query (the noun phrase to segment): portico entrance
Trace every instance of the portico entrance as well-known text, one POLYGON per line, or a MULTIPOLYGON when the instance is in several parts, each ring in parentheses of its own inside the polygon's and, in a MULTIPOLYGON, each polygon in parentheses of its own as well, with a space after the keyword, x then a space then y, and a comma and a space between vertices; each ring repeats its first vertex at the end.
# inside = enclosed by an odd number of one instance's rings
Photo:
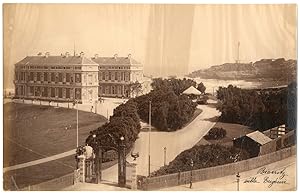
POLYGON ((126 187, 126 153, 124 141, 124 136, 120 137, 119 142, 117 147, 107 146, 101 145, 99 141, 97 141, 96 135, 93 135, 93 140, 85 146, 78 147, 76 156, 77 164, 78 169, 77 169, 80 182, 100 183, 102 179, 102 163, 105 159, 103 156, 109 151, 115 155, 117 155, 118 161, 118 186, 122 187, 126 187))

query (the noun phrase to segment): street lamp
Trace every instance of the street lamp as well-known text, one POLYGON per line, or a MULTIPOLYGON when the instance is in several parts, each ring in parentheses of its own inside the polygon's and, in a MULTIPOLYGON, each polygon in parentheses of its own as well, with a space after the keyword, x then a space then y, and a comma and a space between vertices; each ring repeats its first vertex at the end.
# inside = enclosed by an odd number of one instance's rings
POLYGON ((239 171, 236 175, 237 181, 237 191, 239 191, 239 186, 240 178, 239 171))
POLYGON ((76 115, 77 121, 77 126, 76 124, 77 134, 77 144, 76 144, 78 148, 78 143, 79 145, 78 141, 79 143, 78 136, 78 102, 79 101, 75 100, 76 104, 76 108, 77 110, 76 111, 77 115, 76 113, 77 117, 76 115))
POLYGON ((151 99, 149 102, 149 134, 148 136, 149 140, 148 138, 149 143, 148 152, 148 175, 150 178, 150 169, 151 171, 150 166, 150 149, 151 135, 151 99))
POLYGON ((95 100, 95 114, 97 114, 97 108, 98 102, 99 101, 95 100))
POLYGON ((98 148, 99 150, 96 139, 96 134, 94 134, 92 135, 93 139, 93 147, 95 155, 95 171, 96 177, 95 181, 97 185, 98 183, 99 182, 101 178, 99 178, 99 161, 98 148))
POLYGON ((167 148, 165 146, 164 148, 164 166, 166 166, 166 152, 167 148))
POLYGON ((125 187, 126 183, 126 153, 124 141, 125 138, 122 136, 120 137, 119 152, 119 162, 118 169, 119 167, 118 183, 120 187, 125 187))
POLYGON ((194 163, 192 159, 191 160, 190 164, 191 168, 190 179, 190 189, 192 189, 192 185, 193 173, 193 167, 194 163))

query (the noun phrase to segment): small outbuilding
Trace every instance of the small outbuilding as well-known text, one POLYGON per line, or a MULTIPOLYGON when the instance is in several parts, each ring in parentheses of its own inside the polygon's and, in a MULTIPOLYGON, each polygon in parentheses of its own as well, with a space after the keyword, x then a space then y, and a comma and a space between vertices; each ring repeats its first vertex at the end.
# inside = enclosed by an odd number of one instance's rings
POLYGON ((274 141, 270 138, 262 133, 258 131, 255 131, 244 136, 237 138, 234 139, 233 142, 234 147, 241 148, 247 151, 250 155, 250 157, 255 157, 257 156, 267 154, 276 151, 276 142, 274 141))
POLYGON ((200 96, 201 94, 201 92, 193 86, 191 86, 183 92, 183 94, 190 95, 200 96))

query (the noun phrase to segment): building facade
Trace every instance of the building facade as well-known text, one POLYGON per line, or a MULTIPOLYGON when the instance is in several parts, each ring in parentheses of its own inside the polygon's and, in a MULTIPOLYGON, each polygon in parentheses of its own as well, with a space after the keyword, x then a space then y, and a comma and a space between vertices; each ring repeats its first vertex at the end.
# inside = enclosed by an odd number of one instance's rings
POLYGON ((132 83, 138 82, 141 83, 143 78, 143 69, 141 64, 131 58, 131 54, 126 57, 119 57, 115 54, 114 57, 99 57, 96 55, 91 59, 85 57, 83 52, 77 56, 72 56, 67 52, 66 54, 59 56, 52 56, 47 52, 44 56, 40 55, 36 56, 28 56, 19 62, 15 64, 15 77, 14 81, 15 87, 15 97, 17 98, 46 100, 67 102, 77 100, 81 103, 92 103, 99 99, 97 97, 131 97, 132 93, 130 89, 132 83))
POLYGON ((15 97, 27 99, 35 99, 57 101, 64 101, 64 102, 76 100, 81 103, 86 103, 93 102, 98 99, 98 90, 99 86, 98 77, 98 64, 89 59, 84 56, 84 52, 77 56, 72 56, 68 53, 60 56, 52 56, 47 52, 43 57, 42 55, 36 56, 28 56, 26 57, 15 65, 15 77, 14 81, 15 87, 15 97))
POLYGON ((142 83, 143 79, 143 66, 138 62, 132 58, 130 54, 126 57, 120 57, 116 54, 112 57, 100 57, 96 54, 92 59, 95 63, 99 64, 99 96, 110 97, 133 97, 134 95, 131 89, 132 84, 136 82, 142 83))

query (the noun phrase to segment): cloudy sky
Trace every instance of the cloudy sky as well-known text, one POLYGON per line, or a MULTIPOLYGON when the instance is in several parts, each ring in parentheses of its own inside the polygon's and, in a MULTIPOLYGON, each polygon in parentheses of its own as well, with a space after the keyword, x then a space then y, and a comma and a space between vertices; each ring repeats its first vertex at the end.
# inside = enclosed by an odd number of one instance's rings
POLYGON ((4 4, 4 80, 6 87, 12 87, 13 73, 13 64, 29 55, 35 55, 39 52, 49 51, 52 55, 59 55, 68 51, 73 53, 74 42, 77 53, 84 51, 87 56, 92 56, 96 53, 103 56, 113 56, 116 52, 120 56, 127 56, 130 52, 133 57, 144 65, 144 74, 158 76, 175 75, 182 75, 195 70, 227 62, 233 62, 237 57, 237 44, 240 40, 240 59, 245 62, 258 60, 262 58, 296 58, 296 32, 297 28, 296 5, 171 5, 137 4, 78 4, 74 5, 70 4, 4 4))

